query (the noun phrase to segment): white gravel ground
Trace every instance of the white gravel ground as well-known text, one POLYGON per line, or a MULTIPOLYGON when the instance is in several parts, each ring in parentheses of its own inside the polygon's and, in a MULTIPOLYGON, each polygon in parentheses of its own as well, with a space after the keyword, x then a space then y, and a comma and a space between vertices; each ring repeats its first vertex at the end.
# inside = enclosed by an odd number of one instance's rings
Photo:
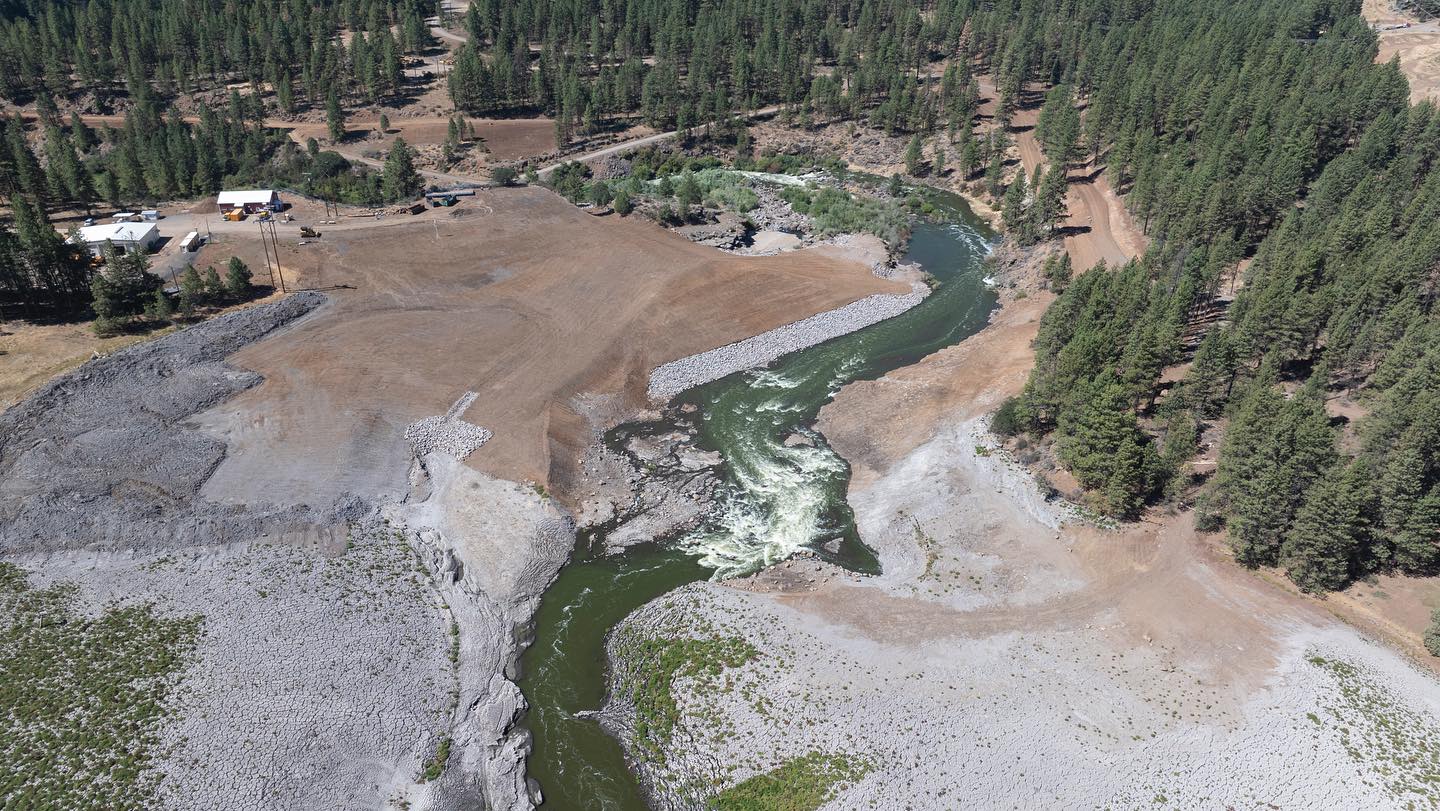
POLYGON ((1270 683, 1239 701, 1231 687, 1178 667, 1164 650, 1146 647, 1108 654, 1115 630, 1100 628, 1061 632, 1011 632, 908 646, 845 634, 765 599, 706 583, 683 588, 666 604, 649 606, 629 622, 654 622, 668 613, 677 630, 702 620, 717 625, 716 634, 742 636, 762 651, 758 659, 726 674, 734 686, 722 694, 678 682, 684 725, 666 768, 651 773, 662 786, 698 778, 730 785, 812 751, 853 755, 872 766, 868 774, 825 806, 830 809, 1079 808, 1263 808, 1394 809, 1435 807, 1434 799, 1392 787, 1421 784, 1420 771, 1395 765, 1417 754, 1433 769, 1433 756, 1418 746, 1399 752, 1386 746, 1387 725, 1407 722, 1432 753, 1440 740, 1433 683, 1346 629, 1294 628, 1270 683), (1389 710, 1348 706, 1337 678, 1310 658, 1351 662, 1372 681, 1389 710))
POLYGON ((377 523, 367 531, 356 531, 353 548, 337 558, 285 546, 237 546, 164 554, 75 552, 11 559, 29 570, 36 586, 59 580, 78 583, 81 598, 92 606, 153 601, 161 613, 204 617, 195 660, 186 667, 175 703, 176 720, 164 728, 161 745, 172 752, 158 763, 161 807, 170 809, 371 808, 417 792, 416 778, 450 726, 456 680, 450 660, 450 613, 410 547, 377 523))
MULTIPOLYGON (((1440 682, 1345 625, 1283 598, 1244 573, 1221 573, 1182 536, 1128 536, 1073 525, 1073 509, 1044 502, 1022 470, 982 445, 994 443, 972 421, 949 425, 851 498, 862 535, 879 552, 886 574, 870 579, 838 572, 816 561, 793 561, 738 584, 696 583, 637 610, 623 626, 670 637, 741 637, 759 650, 759 657, 708 682, 680 679, 673 690, 682 717, 664 766, 644 768, 666 807, 693 807, 675 796, 696 784, 721 789, 812 752, 848 756, 869 766, 864 778, 837 788, 826 809, 1234 808, 1421 809, 1440 808, 1440 682)), ((615 727, 630 726, 619 703, 615 727)))

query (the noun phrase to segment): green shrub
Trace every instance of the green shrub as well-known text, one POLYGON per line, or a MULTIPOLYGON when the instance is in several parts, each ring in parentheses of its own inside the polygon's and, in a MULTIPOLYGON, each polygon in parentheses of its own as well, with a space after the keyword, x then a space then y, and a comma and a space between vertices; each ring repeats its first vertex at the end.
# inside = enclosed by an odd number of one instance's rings
POLYGON ((811 752, 801 757, 792 759, 772 771, 748 779, 722 792, 713 799, 711 807, 717 811, 813 811, 832 799, 840 788, 861 778, 870 770, 868 764, 850 757, 811 752))
POLYGON ((1440 656, 1440 609, 1435 609, 1431 615, 1431 622, 1424 633, 1424 644, 1427 650, 1434 656, 1440 656))

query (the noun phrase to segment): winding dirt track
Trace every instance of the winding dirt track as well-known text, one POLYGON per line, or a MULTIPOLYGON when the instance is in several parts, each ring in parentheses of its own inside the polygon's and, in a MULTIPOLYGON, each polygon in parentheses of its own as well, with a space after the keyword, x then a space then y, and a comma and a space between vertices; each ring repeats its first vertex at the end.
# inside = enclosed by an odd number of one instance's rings
MULTIPOLYGON (((1076 170, 1073 166, 1067 173, 1069 184, 1066 200, 1067 214, 1063 227, 1069 230, 1064 239, 1065 247, 1077 269, 1089 268, 1101 260, 1112 266, 1121 265, 1143 252, 1146 242, 1143 234, 1120 202, 1104 175, 1089 163, 1076 170)), ((1033 174, 1035 167, 1046 163, 1034 132, 1034 126, 1038 118, 1038 109, 1021 110, 1014 116, 1014 124, 1017 128, 1016 143, 1027 177, 1033 174)))

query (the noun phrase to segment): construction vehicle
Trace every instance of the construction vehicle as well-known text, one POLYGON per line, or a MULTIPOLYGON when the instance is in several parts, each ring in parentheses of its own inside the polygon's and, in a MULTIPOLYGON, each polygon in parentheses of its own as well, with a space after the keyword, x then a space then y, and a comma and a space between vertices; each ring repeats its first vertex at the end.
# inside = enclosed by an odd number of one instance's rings
POLYGON ((312 239, 321 237, 321 233, 308 226, 300 226, 300 236, 303 238, 312 239))
POLYGON ((245 216, 243 209, 239 208, 233 208, 223 214, 223 218, 228 221, 234 221, 236 222, 244 220, 245 216))
POLYGON ((263 209, 257 213, 257 220, 262 221, 269 221, 271 218, 271 211, 263 209))

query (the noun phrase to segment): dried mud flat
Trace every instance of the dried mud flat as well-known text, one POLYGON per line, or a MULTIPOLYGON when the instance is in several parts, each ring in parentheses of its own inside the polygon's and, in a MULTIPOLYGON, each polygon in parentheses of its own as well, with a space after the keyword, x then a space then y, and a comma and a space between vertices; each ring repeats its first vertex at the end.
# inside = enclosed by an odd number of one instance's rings
POLYGON ((160 734, 158 804, 173 808, 366 807, 529 809, 534 801, 523 768, 529 736, 517 726, 525 701, 510 679, 539 597, 574 547, 574 525, 565 508, 585 486, 580 461, 600 430, 644 407, 650 370, 878 294, 904 294, 908 285, 875 277, 863 252, 834 247, 771 258, 739 258, 698 246, 643 222, 592 219, 544 190, 508 189, 481 193, 445 216, 344 224, 305 249, 285 246, 286 273, 328 288, 237 311, 86 363, 0 415, 0 559, 21 566, 37 584, 72 583, 86 607, 153 604, 163 616, 201 617, 201 635, 160 734))
MULTIPOLYGON (((822 413, 820 429, 856 469, 849 494, 861 535, 880 555, 884 575, 860 578, 817 561, 797 559, 741 581, 686 586, 630 615, 616 635, 708 640, 748 654, 710 673, 681 671, 673 685, 677 721, 664 765, 641 770, 662 807, 683 808, 751 778, 828 759, 824 808, 1104 807, 1432 808, 1440 804, 1433 785, 1440 768, 1440 683, 1392 651, 1369 641, 1314 606, 1237 568, 1194 531, 1188 516, 1163 516, 1120 531, 1097 529, 1066 505, 1046 503, 1024 469, 1004 455, 985 431, 985 414, 1023 384, 1043 295, 1006 303, 979 335, 881 379, 848 385, 822 413)), ((617 702, 610 713, 635 747, 633 709, 617 702)))

